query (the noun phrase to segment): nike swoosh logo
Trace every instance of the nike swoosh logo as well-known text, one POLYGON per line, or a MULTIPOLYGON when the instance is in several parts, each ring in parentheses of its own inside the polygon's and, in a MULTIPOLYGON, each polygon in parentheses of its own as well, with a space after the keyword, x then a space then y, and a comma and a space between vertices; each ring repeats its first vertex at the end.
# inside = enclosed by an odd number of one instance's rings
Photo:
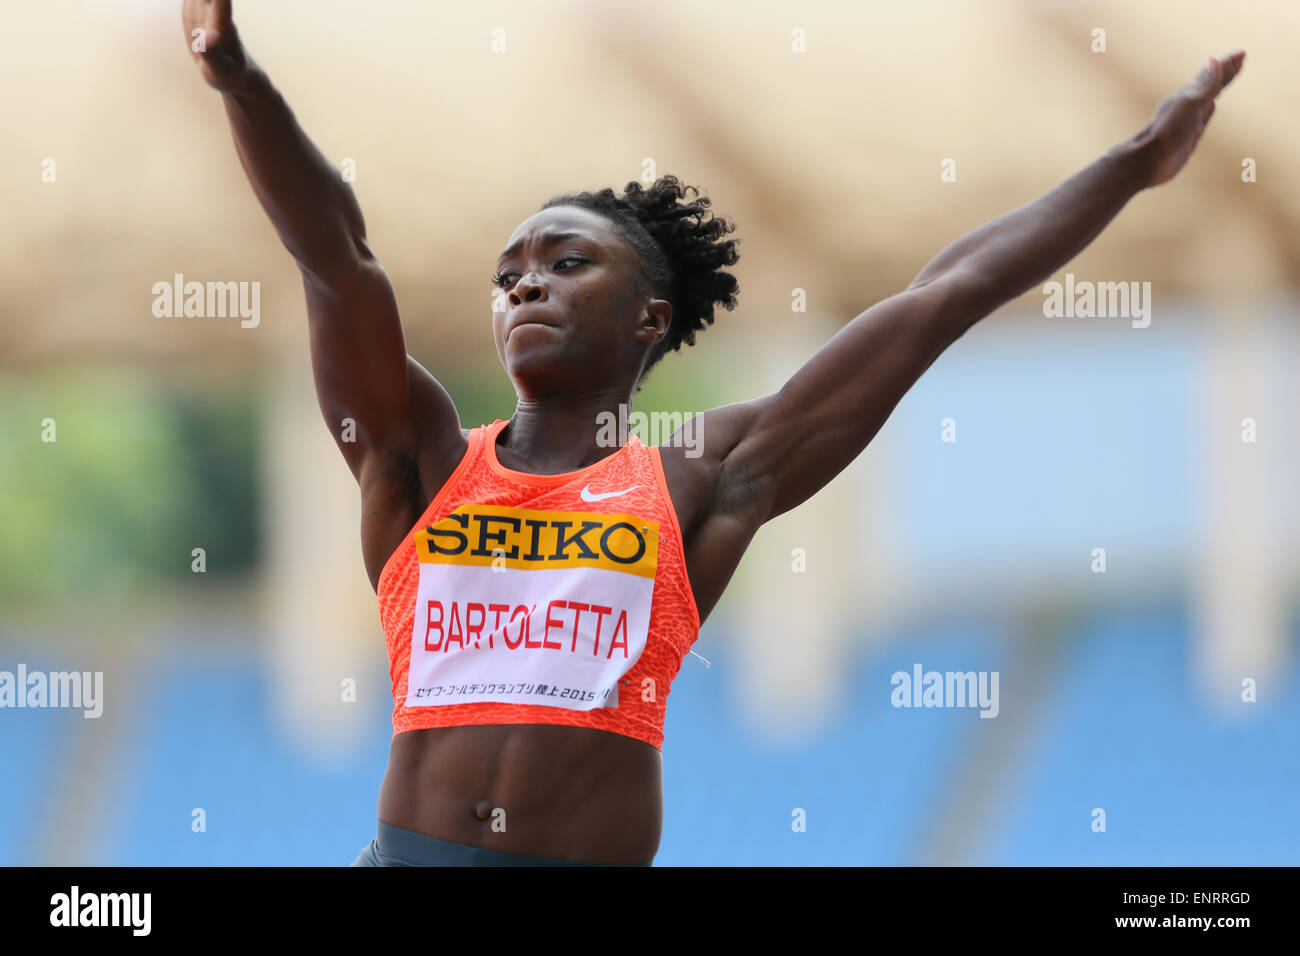
POLYGON ((619 491, 604 493, 593 493, 589 491, 589 485, 585 485, 580 492, 580 496, 584 501, 591 502, 599 501, 614 497, 620 496, 640 487, 635 486, 619 491))

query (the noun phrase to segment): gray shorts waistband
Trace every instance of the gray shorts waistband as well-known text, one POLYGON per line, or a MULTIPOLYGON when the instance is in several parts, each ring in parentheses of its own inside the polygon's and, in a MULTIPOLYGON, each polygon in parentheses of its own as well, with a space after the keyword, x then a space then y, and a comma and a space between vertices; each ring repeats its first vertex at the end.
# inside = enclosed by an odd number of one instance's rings
MULTIPOLYGON (((447 841, 387 824, 379 820, 375 842, 362 855, 371 857, 370 865, 424 866, 652 866, 652 861, 634 864, 609 864, 591 863, 504 852, 447 841)), ((362 859, 358 857, 358 863, 364 865, 362 859)))

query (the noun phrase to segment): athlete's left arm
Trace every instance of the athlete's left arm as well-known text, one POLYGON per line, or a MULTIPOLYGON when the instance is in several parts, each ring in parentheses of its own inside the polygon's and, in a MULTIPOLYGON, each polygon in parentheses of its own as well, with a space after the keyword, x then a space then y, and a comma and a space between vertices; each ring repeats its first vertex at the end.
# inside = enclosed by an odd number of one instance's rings
POLYGON ((878 432, 903 396, 941 353, 979 320, 1048 277, 1088 245, 1138 191, 1168 181, 1186 163, 1214 109, 1215 96, 1240 70, 1244 51, 1211 60, 1191 83, 1162 102, 1145 128, 1043 196, 952 242, 921 271, 907 289, 869 308, 844 327, 775 394, 706 412, 702 434, 718 469, 718 491, 729 499, 728 509, 743 508, 751 524, 760 524, 801 504, 851 463, 878 432))

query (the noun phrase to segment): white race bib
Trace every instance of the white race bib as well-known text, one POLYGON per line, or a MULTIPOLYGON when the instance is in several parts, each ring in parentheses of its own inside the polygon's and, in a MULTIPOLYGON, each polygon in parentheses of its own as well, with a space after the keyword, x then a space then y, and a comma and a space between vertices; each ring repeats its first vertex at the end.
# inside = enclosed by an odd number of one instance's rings
POLYGON ((536 511, 498 506, 466 505, 415 535, 420 576, 413 625, 406 706, 488 702, 547 705, 582 710, 618 706, 618 682, 635 664, 646 646, 657 562, 658 524, 633 515, 536 511))

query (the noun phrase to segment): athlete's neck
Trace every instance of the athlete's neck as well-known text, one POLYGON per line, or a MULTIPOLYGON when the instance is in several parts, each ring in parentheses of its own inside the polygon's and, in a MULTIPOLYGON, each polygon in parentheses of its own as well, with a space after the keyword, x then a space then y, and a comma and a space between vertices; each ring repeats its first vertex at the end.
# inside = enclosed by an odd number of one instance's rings
POLYGON ((496 450, 498 460, 507 468, 533 474, 555 474, 578 470, 608 457, 624 444, 627 437, 621 429, 631 413, 630 400, 626 395, 613 396, 608 391, 562 399, 549 399, 542 403, 520 399, 510 421, 499 434, 496 450), (620 415, 620 402, 625 407, 620 415))

